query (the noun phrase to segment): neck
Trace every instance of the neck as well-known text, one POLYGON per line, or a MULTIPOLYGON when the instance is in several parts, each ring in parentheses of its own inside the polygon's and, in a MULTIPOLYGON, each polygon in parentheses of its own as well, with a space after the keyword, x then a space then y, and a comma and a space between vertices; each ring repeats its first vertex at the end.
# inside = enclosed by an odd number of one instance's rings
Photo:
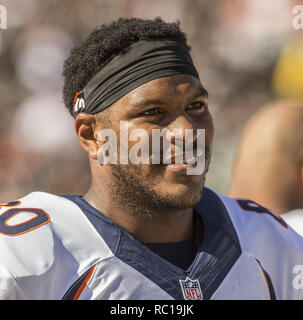
POLYGON ((187 239, 192 236, 193 222, 193 208, 182 209, 168 208, 155 209, 134 207, 125 205, 119 206, 119 202, 115 201, 112 196, 110 189, 101 188, 102 190, 96 188, 92 185, 88 192, 85 194, 84 198, 87 202, 105 215, 114 222, 135 236, 140 241, 145 243, 154 242, 152 243, 169 242, 179 242, 187 239))

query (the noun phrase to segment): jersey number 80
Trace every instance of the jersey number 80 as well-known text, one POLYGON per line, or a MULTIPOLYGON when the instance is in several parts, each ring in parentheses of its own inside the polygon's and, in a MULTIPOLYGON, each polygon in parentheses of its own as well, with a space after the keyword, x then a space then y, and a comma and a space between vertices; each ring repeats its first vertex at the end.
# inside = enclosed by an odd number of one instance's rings
POLYGON ((11 208, 0 214, 0 233, 9 236, 17 236, 28 232, 32 230, 40 227, 50 221, 49 215, 45 211, 41 209, 35 208, 16 208, 22 203, 18 199, 17 201, 13 201, 1 204, 0 205, 0 209, 3 207, 8 207, 11 208), (17 223, 9 223, 12 218, 17 218, 17 223), (18 214, 19 216, 20 220, 18 223, 18 214), (23 214, 22 216, 19 214, 23 214))

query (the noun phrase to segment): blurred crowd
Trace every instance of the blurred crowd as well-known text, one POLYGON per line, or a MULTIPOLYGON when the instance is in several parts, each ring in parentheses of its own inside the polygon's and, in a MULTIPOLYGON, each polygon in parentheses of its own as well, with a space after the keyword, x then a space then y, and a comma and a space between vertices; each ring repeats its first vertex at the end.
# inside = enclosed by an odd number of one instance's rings
POLYGON ((303 4, 302 1, 288 0, 138 0, 42 0, 1 0, 0 4, 7 8, 7 30, 0 30, 0 177, 0 202, 12 200, 36 190, 60 194, 83 194, 89 186, 89 168, 86 153, 79 147, 73 128, 73 120, 62 103, 62 65, 70 50, 78 41, 86 37, 94 27, 120 17, 132 17, 153 18, 159 16, 170 22, 179 20, 192 48, 192 56, 204 85, 210 93, 210 109, 214 117, 215 135, 212 163, 208 175, 206 184, 222 194, 227 193, 237 142, 246 122, 263 104, 279 98, 303 99, 303 30, 294 29, 292 23, 294 15, 291 9, 297 4, 303 4))

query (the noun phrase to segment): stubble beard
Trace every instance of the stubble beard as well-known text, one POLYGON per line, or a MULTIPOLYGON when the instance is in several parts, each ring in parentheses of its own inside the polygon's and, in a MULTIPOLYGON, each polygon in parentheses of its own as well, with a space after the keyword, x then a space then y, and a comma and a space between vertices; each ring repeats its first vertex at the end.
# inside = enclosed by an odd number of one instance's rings
POLYGON ((114 165, 111 165, 112 174, 115 181, 112 185, 112 198, 114 203, 121 208, 123 208, 130 214, 145 219, 149 219, 160 218, 164 220, 169 220, 176 217, 172 215, 177 211, 181 211, 192 207, 199 202, 202 197, 206 173, 208 169, 206 171, 203 176, 202 187, 197 192, 193 192, 185 197, 179 194, 174 194, 162 192, 156 192, 154 188, 154 184, 151 180, 142 176, 142 173, 139 167, 135 165, 125 165, 118 164, 114 165))

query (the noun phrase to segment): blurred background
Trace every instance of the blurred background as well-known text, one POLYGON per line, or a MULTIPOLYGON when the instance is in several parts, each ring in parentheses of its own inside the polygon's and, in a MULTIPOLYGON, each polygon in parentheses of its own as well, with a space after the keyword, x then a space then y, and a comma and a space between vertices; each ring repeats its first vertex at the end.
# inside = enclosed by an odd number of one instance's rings
POLYGON ((206 184, 220 193, 226 194, 229 184, 233 161, 239 136, 249 117, 265 103, 280 98, 290 98, 303 99, 303 29, 296 30, 293 26, 293 7, 303 1, 285 0, 98 0, 25 0, 1 0, 0 4, 7 8, 7 29, 0 31, 0 203, 18 198, 36 190, 60 194, 82 194, 88 190, 90 174, 87 157, 78 144, 73 128, 73 119, 65 109, 62 100, 62 65, 70 50, 78 41, 86 37, 94 27, 120 17, 132 17, 153 18, 159 16, 170 23, 179 19, 192 47, 192 55, 202 81, 210 94, 210 108, 214 118, 215 134, 212 162, 206 184))

